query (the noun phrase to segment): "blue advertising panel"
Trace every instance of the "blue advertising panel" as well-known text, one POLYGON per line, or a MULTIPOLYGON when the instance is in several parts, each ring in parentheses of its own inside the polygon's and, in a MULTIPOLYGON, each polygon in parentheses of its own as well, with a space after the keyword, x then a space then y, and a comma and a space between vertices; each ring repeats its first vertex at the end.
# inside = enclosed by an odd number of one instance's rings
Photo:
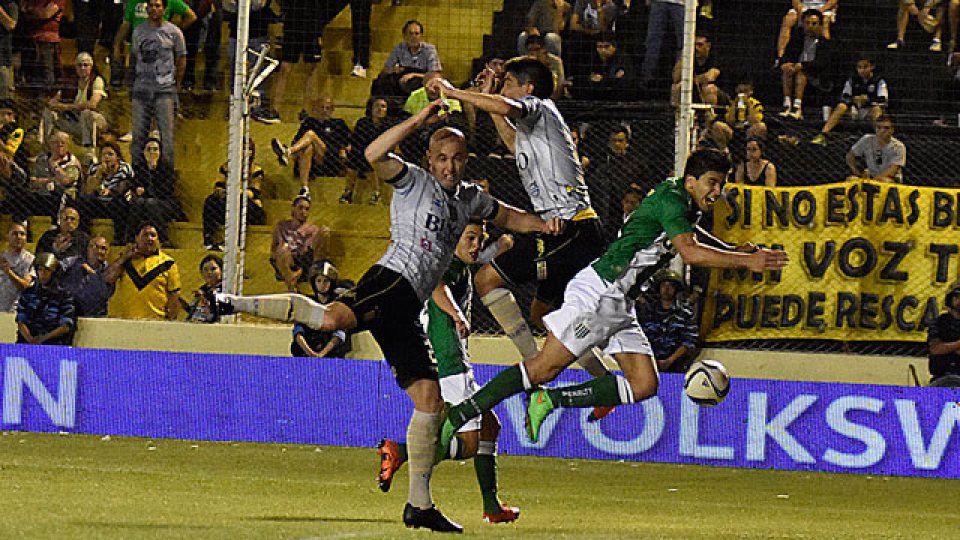
MULTIPOLYGON (((3 429, 207 440, 253 441, 373 447, 382 436, 403 439, 412 404, 397 386, 386 363, 373 361, 102 350, 0 344, 3 429)), ((640 404, 621 407, 600 422, 587 422, 588 409, 559 409, 544 422, 539 443, 529 443, 524 432, 524 398, 515 395, 496 409, 503 424, 498 451, 507 454, 701 464, 720 466, 960 478, 960 390, 948 389, 734 379, 729 397, 717 407, 700 408, 683 395, 681 375, 663 374, 659 395, 640 404)), ((503 367, 475 366, 478 381, 487 381, 503 367)), ((570 384, 583 380, 586 374, 577 370, 564 373, 556 384, 570 384)))

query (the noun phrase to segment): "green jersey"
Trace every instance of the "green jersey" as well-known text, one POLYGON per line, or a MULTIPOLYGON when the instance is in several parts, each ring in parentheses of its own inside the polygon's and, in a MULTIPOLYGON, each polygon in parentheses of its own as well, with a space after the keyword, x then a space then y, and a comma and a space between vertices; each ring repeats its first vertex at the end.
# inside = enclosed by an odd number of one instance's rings
POLYGON ((631 214, 622 228, 618 237, 592 265, 597 274, 605 281, 616 284, 626 293, 636 285, 641 284, 669 262, 676 253, 670 239, 680 234, 692 232, 698 212, 694 209, 692 200, 684 188, 682 179, 673 177, 661 182, 641 203, 631 214))
MULTIPOLYGON (((439 379, 464 372, 469 369, 467 346, 467 340, 459 337, 454 320, 446 313, 430 297, 427 301, 422 317, 427 334, 432 355, 437 365, 439 379)), ((469 323, 473 290, 470 266, 455 256, 441 279, 451 290, 454 302, 458 305, 469 323)))
MULTIPOLYGON (((124 12, 124 20, 130 23, 131 31, 133 30, 148 19, 146 8, 148 2, 141 0, 127 0, 124 12)), ((170 20, 173 15, 185 16, 191 8, 182 0, 168 0, 166 9, 164 15, 164 20, 170 20)))

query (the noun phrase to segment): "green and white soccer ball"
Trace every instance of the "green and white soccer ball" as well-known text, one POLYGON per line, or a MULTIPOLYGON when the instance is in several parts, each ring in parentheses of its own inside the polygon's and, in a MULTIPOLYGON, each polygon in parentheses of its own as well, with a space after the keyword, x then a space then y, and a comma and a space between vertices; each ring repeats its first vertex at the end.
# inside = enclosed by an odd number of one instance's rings
POLYGON ((686 374, 684 384, 684 391, 689 398, 700 406, 707 407, 715 406, 724 400, 730 390, 730 378, 723 364, 718 361, 709 359, 695 361, 690 367, 686 374))

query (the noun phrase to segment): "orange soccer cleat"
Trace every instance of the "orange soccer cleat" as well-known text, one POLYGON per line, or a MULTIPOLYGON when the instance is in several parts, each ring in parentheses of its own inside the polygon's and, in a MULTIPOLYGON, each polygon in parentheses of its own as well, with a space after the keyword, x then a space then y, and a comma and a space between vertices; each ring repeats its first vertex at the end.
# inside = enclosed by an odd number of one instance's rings
POLYGON ((588 416, 587 420, 590 422, 595 422, 603 418, 611 413, 617 406, 596 406, 593 410, 588 416))
POLYGON ((385 438, 380 441, 377 448, 377 452, 380 458, 380 467, 378 475, 378 484, 380 489, 384 492, 388 492, 391 487, 393 477, 396 471, 401 467, 405 460, 401 459, 398 443, 385 438))
POLYGON ((510 523, 517 520, 520 516, 520 508, 516 507, 512 507, 505 505, 501 505, 501 512, 496 514, 486 513, 483 514, 483 521, 489 523, 510 523))

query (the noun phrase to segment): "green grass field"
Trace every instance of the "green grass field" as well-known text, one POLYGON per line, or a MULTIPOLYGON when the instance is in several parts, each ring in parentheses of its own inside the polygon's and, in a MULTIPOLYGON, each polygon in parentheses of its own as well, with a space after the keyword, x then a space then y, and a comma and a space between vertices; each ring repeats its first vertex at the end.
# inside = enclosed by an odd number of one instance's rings
MULTIPOLYGON (((373 449, 242 443, 219 443, 7 432, 0 435, 0 506, 3 510, 0 538, 409 538, 433 533, 406 530, 398 519, 406 497, 406 468, 401 469, 393 491, 386 495, 376 488, 376 456, 373 449)), ((511 525, 482 524, 479 496, 470 462, 446 462, 436 469, 433 484, 436 503, 445 513, 465 526, 467 536, 491 538, 758 538, 957 538, 960 530, 960 481, 752 470, 692 466, 501 456, 500 479, 503 500, 522 507, 522 519, 511 525)))

